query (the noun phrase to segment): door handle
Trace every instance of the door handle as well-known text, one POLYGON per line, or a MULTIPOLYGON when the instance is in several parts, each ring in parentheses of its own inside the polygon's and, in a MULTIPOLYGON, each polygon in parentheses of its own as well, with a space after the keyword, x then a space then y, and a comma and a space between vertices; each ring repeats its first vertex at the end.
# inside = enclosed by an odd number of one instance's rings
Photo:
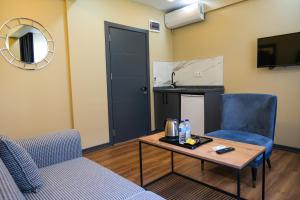
POLYGON ((148 89, 145 85, 144 87, 141 87, 140 90, 144 93, 142 94, 147 94, 148 93, 148 89))

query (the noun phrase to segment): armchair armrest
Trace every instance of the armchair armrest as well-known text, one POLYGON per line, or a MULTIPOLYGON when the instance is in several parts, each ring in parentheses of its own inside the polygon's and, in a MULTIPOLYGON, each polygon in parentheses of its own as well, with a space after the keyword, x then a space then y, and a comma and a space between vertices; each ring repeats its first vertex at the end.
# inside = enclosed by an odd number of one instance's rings
POLYGON ((22 147, 26 149, 36 163, 39 168, 45 167, 51 165, 65 161, 80 157, 82 156, 82 152, 80 135, 78 131, 71 129, 73 130, 68 130, 60 132, 51 133, 47 135, 29 139, 23 139, 17 141, 22 147))

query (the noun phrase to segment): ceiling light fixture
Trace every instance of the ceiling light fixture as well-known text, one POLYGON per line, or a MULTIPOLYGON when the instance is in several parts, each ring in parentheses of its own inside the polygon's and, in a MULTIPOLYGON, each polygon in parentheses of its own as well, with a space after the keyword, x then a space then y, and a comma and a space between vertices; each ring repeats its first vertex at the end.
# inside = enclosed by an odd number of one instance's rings
POLYGON ((195 3, 199 3, 200 0, 181 0, 180 3, 184 5, 187 5, 195 3))

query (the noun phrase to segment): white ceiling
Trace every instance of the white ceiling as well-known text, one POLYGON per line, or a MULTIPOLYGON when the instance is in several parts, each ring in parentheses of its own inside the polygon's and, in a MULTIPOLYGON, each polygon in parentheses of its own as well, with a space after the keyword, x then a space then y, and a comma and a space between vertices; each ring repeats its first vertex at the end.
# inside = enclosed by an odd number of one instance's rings
POLYGON ((165 0, 132 0, 149 6, 150 6, 163 11, 168 11, 183 7, 192 3, 194 3, 198 1, 196 0, 175 0, 172 2, 165 0))
MULTIPOLYGON (((133 0, 133 1, 147 5, 163 11, 166 12, 168 12, 185 6, 199 1, 199 0, 176 0, 172 1, 164 0, 133 0)), ((204 3, 206 8, 205 9, 206 12, 213 10, 232 4, 243 1, 246 1, 244 0, 200 0, 200 2, 202 2, 204 3)))

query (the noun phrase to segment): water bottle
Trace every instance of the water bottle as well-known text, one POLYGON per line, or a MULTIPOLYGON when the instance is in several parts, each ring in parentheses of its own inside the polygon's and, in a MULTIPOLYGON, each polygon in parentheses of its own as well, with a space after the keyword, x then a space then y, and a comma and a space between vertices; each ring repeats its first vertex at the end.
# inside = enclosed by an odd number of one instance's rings
POLYGON ((190 137, 191 139, 191 125, 189 120, 187 118, 184 123, 185 123, 186 129, 185 136, 185 140, 189 139, 190 137))
POLYGON ((185 137, 186 139, 185 135, 186 131, 186 127, 184 121, 181 121, 179 125, 179 144, 184 144, 185 142, 185 137))

